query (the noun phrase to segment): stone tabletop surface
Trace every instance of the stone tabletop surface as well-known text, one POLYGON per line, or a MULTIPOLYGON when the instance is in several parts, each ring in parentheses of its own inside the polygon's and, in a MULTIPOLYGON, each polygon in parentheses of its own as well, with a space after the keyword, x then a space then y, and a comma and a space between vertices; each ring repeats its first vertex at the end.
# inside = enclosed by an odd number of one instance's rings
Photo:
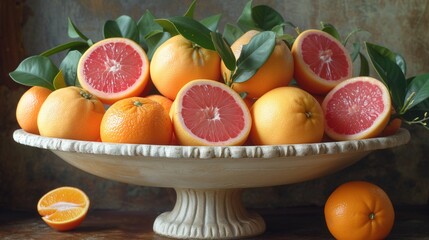
MULTIPOLYGON (((35 212, 25 212, 5 210, 0 210, 0 239, 89 239, 93 240, 100 239, 147 239, 166 240, 167 238, 154 234, 152 227, 153 222, 158 213, 130 211, 93 210, 89 212, 86 219, 77 229, 67 232, 58 232, 53 230, 46 225, 35 212)), ((259 236, 247 239, 283 239, 320 240, 333 239, 326 227, 323 215, 323 209, 319 207, 293 207, 295 208, 273 209, 253 209, 261 214, 265 219, 267 226, 266 232, 259 236)), ((396 210, 396 216, 394 228, 387 239, 391 240, 396 239, 405 239, 409 240, 418 239, 429 239, 429 206, 412 207, 398 207, 396 210)))

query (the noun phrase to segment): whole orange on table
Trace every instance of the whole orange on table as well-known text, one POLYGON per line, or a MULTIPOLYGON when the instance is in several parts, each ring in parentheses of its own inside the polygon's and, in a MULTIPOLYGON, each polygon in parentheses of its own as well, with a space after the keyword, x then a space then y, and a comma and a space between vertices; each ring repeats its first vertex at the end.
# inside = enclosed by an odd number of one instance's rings
POLYGON ((17 105, 16 110, 16 118, 19 125, 22 129, 30 133, 39 134, 39 129, 37 123, 37 118, 41 107, 43 103, 52 91, 44 87, 37 86, 33 86, 24 93, 21 97, 17 105))
POLYGON ((41 107, 38 115, 37 122, 40 133, 41 136, 79 140, 95 141, 99 140, 100 132, 100 125, 105 109, 103 103, 87 91, 81 88, 73 86, 70 86, 53 91, 44 102, 41 107))
POLYGON ((210 79, 218 81, 221 77, 220 70, 220 58, 217 52, 203 48, 193 43, 185 38, 181 35, 176 35, 166 41, 156 49, 151 60, 150 69, 150 75, 153 83, 157 90, 163 95, 173 100, 175 99, 178 92, 185 84, 195 79, 210 79))
MULTIPOLYGON (((246 81, 238 83, 238 82, 232 84, 232 88, 239 93, 247 93, 248 98, 258 98, 268 91, 278 87, 287 86, 293 78, 294 66, 293 58, 291 52, 285 42, 279 39, 276 39, 276 43, 272 53, 265 63, 260 67, 256 74, 246 81)), ((236 59, 238 59, 241 54, 244 45, 248 44, 250 41, 260 31, 250 30, 244 34, 231 45, 231 49, 233 52, 236 59)), ((231 72, 222 61, 221 68, 222 76, 227 78, 227 79, 231 77, 231 72)))
POLYGON ((328 229, 335 238, 340 240, 344 239, 351 240, 377 240, 386 238, 393 227, 395 215, 393 206, 387 194, 381 188, 374 184, 363 181, 351 181, 341 185, 331 194, 326 202, 324 209, 325 218, 328 229))
POLYGON ((73 187, 59 187, 47 193, 42 197, 40 199, 37 205, 37 210, 47 224, 54 229, 60 231, 66 231, 71 230, 79 226, 85 218, 89 208, 90 201, 87 195, 80 189, 73 187))
POLYGON ((131 97, 118 101, 109 107, 103 117, 100 128, 100 135, 103 142, 125 143, 146 144, 153 144, 166 145, 170 143, 172 138, 173 130, 172 124, 168 113, 161 104, 149 99, 140 97, 131 97))

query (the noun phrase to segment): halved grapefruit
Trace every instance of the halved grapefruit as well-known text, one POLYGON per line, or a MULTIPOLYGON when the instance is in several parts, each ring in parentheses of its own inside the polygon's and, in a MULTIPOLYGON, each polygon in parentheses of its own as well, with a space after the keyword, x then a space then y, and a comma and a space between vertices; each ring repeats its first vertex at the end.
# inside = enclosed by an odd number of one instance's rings
POLYGON ((294 60, 294 77, 300 87, 313 94, 325 94, 340 82, 347 79, 351 78, 353 73, 353 67, 351 58, 346 48, 336 39, 327 33, 320 30, 310 29, 299 34, 294 43, 291 50, 294 60))
POLYGON ((91 46, 82 56, 78 64, 77 72, 79 82, 83 88, 99 98, 102 102, 109 105, 124 98, 138 96, 143 90, 149 81, 150 77, 149 72, 149 61, 145 52, 139 44, 127 38, 109 38, 98 42, 91 46))
POLYGON ((325 133, 331 138, 335 140, 349 140, 370 138, 378 136, 382 132, 389 120, 391 113, 391 100, 389 92, 385 85, 380 81, 374 78, 368 77, 356 77, 344 81, 339 84, 327 94, 322 104, 322 108, 324 112, 325 120, 325 133))
POLYGON ((247 140, 251 127, 251 118, 249 110, 247 106, 238 93, 233 90, 224 84, 213 80, 198 79, 187 83, 179 92, 173 104, 171 113, 174 126, 175 136, 181 145, 215 145, 226 146, 241 145, 247 140))

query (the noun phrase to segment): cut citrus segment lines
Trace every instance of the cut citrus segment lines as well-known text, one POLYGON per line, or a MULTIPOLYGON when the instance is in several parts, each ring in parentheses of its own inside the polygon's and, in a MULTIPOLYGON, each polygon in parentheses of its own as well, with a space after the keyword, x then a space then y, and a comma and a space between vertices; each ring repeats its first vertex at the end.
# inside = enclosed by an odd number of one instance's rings
POLYGON ((320 30, 310 29, 299 34, 292 47, 292 53, 294 60, 294 76, 299 86, 311 93, 320 94, 325 94, 340 82, 352 77, 353 71, 353 67, 351 58, 346 48, 336 39, 327 33, 320 30))
POLYGON ((194 80, 184 86, 179 92, 173 106, 172 113, 175 135, 180 144, 185 145, 240 145, 245 142, 250 131, 251 125, 251 119, 249 110, 239 94, 224 84, 213 80, 194 80))
POLYGON ((336 86, 325 98, 322 104, 325 117, 325 131, 328 136, 335 140, 348 140, 369 138, 378 136, 383 130, 387 124, 391 114, 391 100, 389 92, 385 85, 379 80, 369 77, 356 77, 344 81, 336 86))
POLYGON ((59 231, 65 231, 73 229, 80 225, 84 219, 89 208, 90 201, 86 194, 78 188, 70 187, 60 187, 49 192, 42 197, 38 202, 37 209, 43 220, 51 227, 59 231))
POLYGON ((107 104, 111 104, 123 98, 137 96, 141 93, 149 81, 149 61, 145 52, 140 45, 129 39, 125 38, 109 38, 98 42, 93 45, 84 53, 79 62, 77 71, 79 82, 82 87, 86 89, 107 104))

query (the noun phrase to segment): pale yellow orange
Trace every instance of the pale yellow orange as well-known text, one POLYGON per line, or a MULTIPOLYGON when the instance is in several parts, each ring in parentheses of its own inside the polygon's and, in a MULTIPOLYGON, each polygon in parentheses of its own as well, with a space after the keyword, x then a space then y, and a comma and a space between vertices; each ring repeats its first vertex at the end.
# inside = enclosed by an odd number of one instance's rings
MULTIPOLYGON (((287 86, 293 78, 294 66, 293 58, 290 50, 283 40, 277 39, 274 49, 270 56, 257 72, 256 74, 246 81, 241 83, 233 83, 232 88, 239 93, 247 93, 248 98, 258 98, 270 90, 278 87, 287 86)), ((233 52, 236 59, 238 59, 241 54, 243 46, 249 43, 250 41, 260 31, 250 30, 235 41, 231 46, 233 52)), ((222 61, 221 68, 222 76, 228 79, 231 77, 231 71, 227 68, 222 61)))
POLYGON ((252 128, 250 134, 250 139, 253 144, 258 145, 270 145, 289 144, 310 143, 321 142, 324 132, 324 121, 322 108, 316 99, 304 90, 294 87, 287 86, 276 88, 268 92, 258 99, 253 105, 251 109, 252 123, 252 128))

